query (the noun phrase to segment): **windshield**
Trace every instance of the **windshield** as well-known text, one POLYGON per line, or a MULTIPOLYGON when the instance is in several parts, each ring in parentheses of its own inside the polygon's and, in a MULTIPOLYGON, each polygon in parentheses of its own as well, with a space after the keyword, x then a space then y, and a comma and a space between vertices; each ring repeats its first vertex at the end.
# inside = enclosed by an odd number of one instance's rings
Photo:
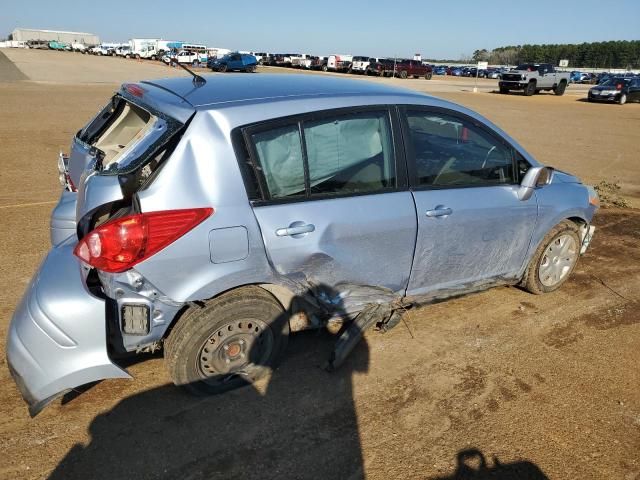
POLYGON ((520 70, 533 71, 537 70, 538 66, 534 64, 521 64, 516 67, 515 70, 520 70))
POLYGON ((617 77, 613 77, 615 78, 609 78, 600 84, 603 86, 616 86, 619 84, 628 84, 631 80, 627 78, 617 77))

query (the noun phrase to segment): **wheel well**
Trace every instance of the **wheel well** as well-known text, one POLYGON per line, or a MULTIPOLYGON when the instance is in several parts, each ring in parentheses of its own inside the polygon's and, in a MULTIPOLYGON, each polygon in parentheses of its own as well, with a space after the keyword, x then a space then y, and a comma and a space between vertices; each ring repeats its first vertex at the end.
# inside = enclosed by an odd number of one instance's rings
POLYGON ((246 284, 233 287, 227 290, 222 291, 211 297, 206 299, 191 301, 186 302, 183 306, 174 316, 166 330, 163 334, 161 338, 166 339, 177 323, 189 308, 204 307, 206 303, 220 296, 230 292, 248 287, 258 287, 264 289, 270 294, 281 304, 282 308, 287 312, 290 308, 292 303, 296 296, 292 291, 282 285, 272 284, 246 284))
POLYGON ((581 227, 587 224, 588 222, 584 219, 580 217, 571 217, 567 218, 567 220, 571 221, 579 226, 577 227, 581 227))

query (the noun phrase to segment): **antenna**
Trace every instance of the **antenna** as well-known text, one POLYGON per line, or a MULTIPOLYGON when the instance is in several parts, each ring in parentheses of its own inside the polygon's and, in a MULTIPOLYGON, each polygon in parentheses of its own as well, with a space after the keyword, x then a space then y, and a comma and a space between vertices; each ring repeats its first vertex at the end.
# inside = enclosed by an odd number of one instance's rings
POLYGON ((203 85, 206 84, 206 79, 203 77, 197 74, 178 61, 176 58, 172 58, 170 62, 176 64, 185 70, 191 75, 193 76, 193 83, 198 87, 203 85))

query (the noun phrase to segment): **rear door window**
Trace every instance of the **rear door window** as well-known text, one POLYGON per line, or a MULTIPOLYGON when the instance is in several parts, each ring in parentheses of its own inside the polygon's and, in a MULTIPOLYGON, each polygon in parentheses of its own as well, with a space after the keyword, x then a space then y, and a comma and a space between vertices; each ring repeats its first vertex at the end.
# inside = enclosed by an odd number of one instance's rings
POLYGON ((254 133, 247 133, 253 148, 255 170, 262 183, 264 201, 287 198, 314 197, 371 193, 395 188, 396 182, 395 155, 389 113, 387 109, 354 113, 341 113, 313 119, 301 119, 285 126, 261 127, 254 133))
POLYGON ((320 120, 304 122, 304 134, 308 165, 311 194, 336 193, 354 193, 375 191, 395 186, 395 165, 388 111, 380 111, 334 117, 320 120))

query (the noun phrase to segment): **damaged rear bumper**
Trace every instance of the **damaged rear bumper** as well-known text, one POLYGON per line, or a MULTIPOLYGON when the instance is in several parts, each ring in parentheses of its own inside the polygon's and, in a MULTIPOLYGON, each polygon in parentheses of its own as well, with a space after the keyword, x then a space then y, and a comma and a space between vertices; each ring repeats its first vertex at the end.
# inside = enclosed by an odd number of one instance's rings
POLYGON ((70 239, 58 247, 51 250, 34 276, 13 316, 8 334, 6 351, 9 368, 23 397, 28 404, 30 415, 34 416, 53 400, 71 389, 95 381, 108 378, 131 378, 126 372, 111 362, 107 352, 106 312, 105 302, 88 291, 80 262, 72 254, 74 242, 70 239))

